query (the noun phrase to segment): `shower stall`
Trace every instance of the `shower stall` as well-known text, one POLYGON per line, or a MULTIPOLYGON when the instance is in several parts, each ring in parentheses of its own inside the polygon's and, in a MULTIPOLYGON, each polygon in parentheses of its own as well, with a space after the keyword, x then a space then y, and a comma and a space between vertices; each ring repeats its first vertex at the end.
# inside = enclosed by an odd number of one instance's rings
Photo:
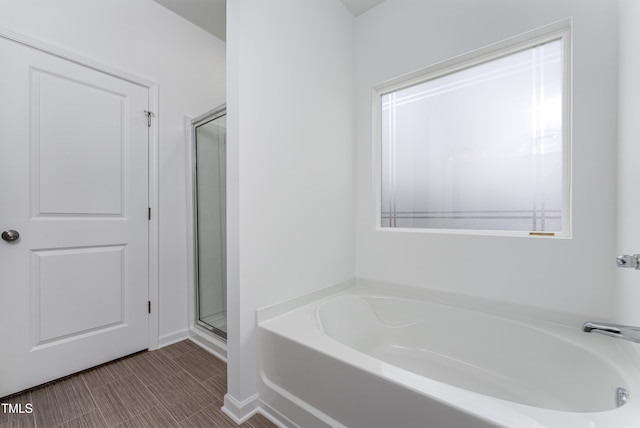
POLYGON ((226 106, 223 105, 191 121, 192 137, 192 150, 194 234, 195 290, 195 324, 213 333, 225 341, 227 334, 226 299, 226 142, 226 106))

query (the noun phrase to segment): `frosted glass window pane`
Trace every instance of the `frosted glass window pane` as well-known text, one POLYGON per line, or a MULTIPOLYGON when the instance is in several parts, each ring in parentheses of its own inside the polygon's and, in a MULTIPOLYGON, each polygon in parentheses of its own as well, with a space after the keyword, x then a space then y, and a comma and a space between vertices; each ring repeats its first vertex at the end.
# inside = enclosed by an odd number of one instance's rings
POLYGON ((381 100, 382 174, 381 227, 561 232, 563 223, 563 132, 562 113, 563 63, 562 40, 550 42, 408 87, 383 94, 381 100))

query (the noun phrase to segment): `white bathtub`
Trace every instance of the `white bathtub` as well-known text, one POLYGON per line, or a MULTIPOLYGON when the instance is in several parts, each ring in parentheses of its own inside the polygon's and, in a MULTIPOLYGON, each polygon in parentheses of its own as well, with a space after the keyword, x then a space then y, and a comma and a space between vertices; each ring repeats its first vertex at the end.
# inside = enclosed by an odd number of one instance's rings
POLYGON ((633 344, 601 335, 584 333, 576 326, 534 321, 528 318, 497 315, 414 299, 409 299, 360 288, 352 288, 260 322, 261 401, 271 412, 279 414, 284 425, 301 427, 426 428, 543 427, 556 428, 640 428, 640 354, 633 344), (623 388, 630 394, 627 403, 619 408, 616 404, 616 390, 623 388))

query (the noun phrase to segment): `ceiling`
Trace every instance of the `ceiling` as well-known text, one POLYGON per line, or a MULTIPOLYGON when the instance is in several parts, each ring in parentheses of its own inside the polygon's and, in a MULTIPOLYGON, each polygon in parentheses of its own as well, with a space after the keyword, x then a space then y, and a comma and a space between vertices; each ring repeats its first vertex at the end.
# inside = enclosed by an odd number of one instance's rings
POLYGON ((226 41, 226 0, 153 0, 156 2, 208 32, 221 39, 226 41))
POLYGON ((381 3, 386 0, 341 0, 344 5, 352 12, 354 16, 358 16, 381 3))
MULTIPOLYGON (((226 0, 153 0, 156 2, 222 40, 226 40, 226 0)), ((385 0, 341 0, 344 5, 352 12, 354 16, 358 16, 363 13, 383 2, 385 0)))

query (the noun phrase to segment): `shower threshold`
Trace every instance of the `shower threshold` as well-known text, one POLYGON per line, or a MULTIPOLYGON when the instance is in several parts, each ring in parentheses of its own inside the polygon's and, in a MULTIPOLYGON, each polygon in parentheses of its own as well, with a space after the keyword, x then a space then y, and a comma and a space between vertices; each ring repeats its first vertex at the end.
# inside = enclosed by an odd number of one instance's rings
POLYGON ((227 336, 227 330, 226 311, 224 311, 219 313, 202 317, 200 319, 197 324, 207 330, 212 332, 226 340, 227 336))

